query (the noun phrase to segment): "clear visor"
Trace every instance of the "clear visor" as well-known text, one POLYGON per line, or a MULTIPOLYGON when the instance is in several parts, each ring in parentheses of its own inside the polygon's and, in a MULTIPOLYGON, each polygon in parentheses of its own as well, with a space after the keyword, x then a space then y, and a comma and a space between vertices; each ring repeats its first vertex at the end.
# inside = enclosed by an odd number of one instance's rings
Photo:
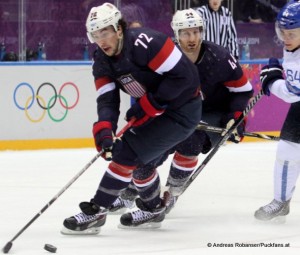
POLYGON ((281 41, 285 41, 300 40, 300 28, 292 29, 284 29, 279 27, 277 22, 276 21, 275 28, 275 29, 277 36, 281 41))
POLYGON ((103 40, 106 40, 112 38, 116 33, 112 25, 111 27, 109 27, 102 29, 91 32, 92 33, 87 32, 87 35, 91 43, 96 42, 103 40))
POLYGON ((179 34, 179 39, 187 40, 188 39, 192 38, 192 36, 199 37, 202 42, 204 35, 203 27, 199 27, 197 28, 191 28, 183 29, 179 30, 178 36, 179 34))

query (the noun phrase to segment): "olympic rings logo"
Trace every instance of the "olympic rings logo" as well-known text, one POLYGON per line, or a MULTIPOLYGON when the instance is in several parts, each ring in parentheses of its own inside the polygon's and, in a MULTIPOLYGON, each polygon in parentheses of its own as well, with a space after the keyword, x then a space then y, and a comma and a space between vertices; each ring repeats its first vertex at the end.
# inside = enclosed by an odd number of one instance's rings
POLYGON ((55 122, 61 122, 67 117, 68 111, 74 108, 78 104, 79 100, 79 89, 75 84, 71 82, 67 82, 61 85, 58 94, 54 85, 48 82, 45 82, 40 85, 35 94, 33 87, 29 83, 23 82, 18 84, 14 90, 13 97, 14 102, 17 108, 25 112, 25 114, 28 120, 35 123, 39 122, 43 120, 47 112, 50 119, 55 122), (67 101, 66 97, 62 95, 63 91, 67 90, 68 97, 72 97, 71 100, 71 104, 69 104, 69 100, 67 101), (33 107, 35 100, 38 107, 33 107), (76 91, 74 96, 71 90, 76 91), (29 110, 33 110, 31 114, 29 114, 29 110), (42 110, 42 111, 35 109, 33 108, 38 108, 42 110), (59 102, 59 106, 57 106, 57 101, 59 102), (63 108, 63 111, 58 108, 63 108))

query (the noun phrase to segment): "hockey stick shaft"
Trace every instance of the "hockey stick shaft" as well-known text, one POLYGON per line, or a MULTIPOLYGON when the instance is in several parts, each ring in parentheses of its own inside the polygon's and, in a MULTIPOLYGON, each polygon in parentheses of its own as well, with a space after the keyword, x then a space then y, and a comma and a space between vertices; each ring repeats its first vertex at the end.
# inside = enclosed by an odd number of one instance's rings
MULTIPOLYGON (((14 241, 40 216, 61 196, 83 173, 87 171, 87 170, 102 154, 102 152, 100 152, 90 160, 73 178, 55 195, 38 213, 20 230, 2 249, 3 253, 8 253, 12 246, 14 241)), ((131 119, 123 129, 118 132, 117 137, 120 137, 127 129, 131 127, 135 119, 131 119)))
MULTIPOLYGON (((246 136, 251 137, 264 139, 268 140, 279 141, 281 137, 269 135, 256 133, 250 132, 244 132, 243 135, 246 136)), ((222 133, 227 131, 227 129, 219 127, 211 126, 204 124, 200 124, 202 123, 198 124, 197 129, 207 131, 209 132, 222 133)))
POLYGON ((245 109, 239 117, 214 147, 211 151, 196 170, 193 173, 183 187, 181 194, 185 192, 185 191, 191 184, 199 174, 213 157, 219 149, 228 139, 235 129, 241 124, 244 119, 249 113, 251 110, 262 97, 263 96, 263 92, 264 91, 260 90, 257 95, 253 98, 245 109))
POLYGON ((265 139, 268 140, 279 141, 280 139, 280 137, 276 136, 269 135, 256 133, 248 132, 244 132, 244 136, 252 137, 257 138, 265 139))
POLYGON ((270 3, 270 1, 262 0, 257 0, 258 2, 267 7, 269 7, 277 14, 278 14, 280 10, 281 9, 277 7, 270 3))

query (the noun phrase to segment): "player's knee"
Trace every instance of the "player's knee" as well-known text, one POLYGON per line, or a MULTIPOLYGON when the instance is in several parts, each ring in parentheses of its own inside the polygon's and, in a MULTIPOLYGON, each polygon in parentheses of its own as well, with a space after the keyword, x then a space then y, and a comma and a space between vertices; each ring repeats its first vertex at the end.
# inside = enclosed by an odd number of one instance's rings
POLYGON ((191 170, 192 172, 196 166, 198 162, 198 157, 196 156, 192 156, 184 155, 178 152, 176 152, 173 158, 173 162, 172 163, 173 167, 177 168, 178 169, 187 171, 191 170))
POLYGON ((133 173, 133 180, 136 181, 141 181, 149 179, 153 179, 156 175, 157 173, 156 168, 140 167, 141 168, 137 168, 133 173))
POLYGON ((116 163, 117 162, 112 161, 109 165, 107 171, 109 173, 113 176, 118 179, 120 179, 126 182, 130 182, 130 181, 132 178, 132 174, 136 167, 135 165, 133 166, 124 165, 116 163))
POLYGON ((300 148, 300 144, 295 143, 287 141, 281 140, 280 139, 278 146, 276 157, 276 161, 281 164, 284 164, 284 162, 289 162, 289 165, 300 165, 300 160, 299 156, 300 148))
POLYGON ((212 145, 209 137, 204 131, 200 130, 196 130, 190 137, 181 143, 177 146, 176 147, 176 151, 183 155, 190 156, 197 156, 201 153, 205 154, 206 153, 211 149, 212 145))

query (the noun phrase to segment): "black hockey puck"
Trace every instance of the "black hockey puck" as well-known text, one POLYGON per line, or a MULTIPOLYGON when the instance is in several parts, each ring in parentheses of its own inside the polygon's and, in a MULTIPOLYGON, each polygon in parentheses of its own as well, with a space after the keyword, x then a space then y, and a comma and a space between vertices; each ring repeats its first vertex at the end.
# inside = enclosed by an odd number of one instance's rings
POLYGON ((50 244, 45 244, 44 247, 44 249, 52 253, 56 253, 57 249, 56 247, 50 244))

